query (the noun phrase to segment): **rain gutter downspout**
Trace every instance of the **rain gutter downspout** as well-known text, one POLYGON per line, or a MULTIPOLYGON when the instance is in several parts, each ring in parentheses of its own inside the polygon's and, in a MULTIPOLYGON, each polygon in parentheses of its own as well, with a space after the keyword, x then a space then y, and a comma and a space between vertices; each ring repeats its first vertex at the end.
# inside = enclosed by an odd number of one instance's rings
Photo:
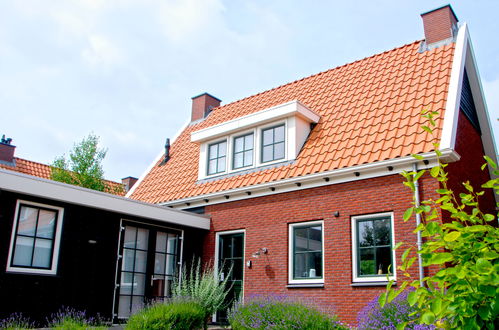
MULTIPOLYGON (((423 288, 424 284, 423 277, 424 279, 424 273, 422 257, 420 253, 422 246, 422 241, 421 230, 417 230, 417 238, 418 260, 418 266, 420 284, 423 288)), ((414 200, 416 208, 420 206, 420 199, 419 184, 418 180, 414 180, 414 200)), ((421 223, 421 214, 417 212, 415 213, 416 220, 416 225, 418 228, 421 223)), ((415 164, 414 162, 413 167, 414 177, 418 170, 416 162, 415 164)))

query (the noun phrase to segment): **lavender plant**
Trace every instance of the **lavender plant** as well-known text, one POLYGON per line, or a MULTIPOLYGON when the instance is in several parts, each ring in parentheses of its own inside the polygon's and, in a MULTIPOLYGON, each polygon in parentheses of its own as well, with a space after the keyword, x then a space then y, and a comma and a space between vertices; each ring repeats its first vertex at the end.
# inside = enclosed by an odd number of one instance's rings
POLYGON ((395 330, 399 328, 401 324, 405 325, 406 329, 422 330, 431 329, 436 329, 436 327, 432 325, 419 325, 416 321, 419 317, 416 306, 412 306, 406 301, 411 289, 403 292, 390 302, 381 307, 378 302, 379 297, 376 297, 369 302, 359 313, 357 318, 358 326, 358 330, 378 329, 391 330, 395 330))
POLYGON ((348 329, 335 316, 329 315, 306 303, 285 297, 259 297, 247 300, 245 303, 237 302, 229 312, 228 317, 230 324, 233 330, 252 329, 348 329))
POLYGON ((33 322, 28 318, 24 316, 20 313, 14 313, 7 318, 2 320, 0 320, 0 329, 11 330, 15 330, 34 329, 36 326, 34 322, 33 322))
POLYGON ((85 311, 81 311, 68 307, 63 307, 56 313, 51 315, 51 318, 47 320, 50 327, 57 330, 82 330, 86 329, 103 330, 108 328, 104 324, 103 320, 98 316, 94 317, 89 316, 85 311))

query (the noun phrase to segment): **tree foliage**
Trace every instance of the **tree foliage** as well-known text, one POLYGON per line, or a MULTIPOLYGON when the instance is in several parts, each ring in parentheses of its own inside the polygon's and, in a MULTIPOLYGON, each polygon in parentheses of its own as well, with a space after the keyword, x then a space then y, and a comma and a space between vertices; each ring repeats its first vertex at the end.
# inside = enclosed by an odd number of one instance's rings
POLYGON ((106 183, 103 178, 104 173, 102 167, 102 163, 107 151, 98 147, 99 137, 90 133, 86 138, 79 142, 74 144, 73 149, 70 151, 68 159, 63 155, 56 158, 52 164, 52 168, 51 179, 54 180, 83 187, 100 191, 108 191, 112 189, 106 183))
MULTIPOLYGON (((438 190, 439 198, 425 200, 419 205, 414 204, 404 213, 404 221, 408 221, 416 213, 422 215, 422 222, 413 232, 420 231, 424 240, 421 250, 417 251, 422 257, 424 266, 438 265, 443 268, 435 274, 424 278, 422 286, 419 279, 410 281, 409 269, 415 266, 416 257, 409 258, 412 247, 407 247, 402 256, 402 265, 398 267, 406 278, 398 290, 391 288, 393 282, 388 283, 387 292, 378 299, 381 306, 392 300, 408 286, 416 288, 407 297, 409 305, 418 307, 419 316, 416 322, 423 324, 434 324, 441 328, 486 329, 495 329, 499 312, 499 230, 497 226, 497 215, 484 213, 480 208, 479 198, 486 193, 482 190, 476 190, 467 182, 462 183, 465 192, 458 195, 448 188, 448 174, 445 170, 446 165, 439 160, 438 165, 429 170, 429 174, 441 184, 438 190), (451 221, 444 222, 441 215, 449 215, 451 221)), ((423 171, 402 173, 406 180, 404 184, 415 191, 415 181, 428 171, 423 171)), ((481 188, 492 189, 495 194, 499 194, 499 179, 496 177, 483 184, 481 188)), ((435 112, 424 112, 423 116, 427 118, 430 124, 422 128, 431 133, 435 123, 433 119, 435 112)), ((497 167, 493 160, 485 155, 486 163, 481 170, 490 165, 495 176, 499 175, 497 167)), ((441 156, 437 143, 435 145, 437 156, 441 156)), ((398 327, 403 328, 407 325, 406 321, 398 327)))

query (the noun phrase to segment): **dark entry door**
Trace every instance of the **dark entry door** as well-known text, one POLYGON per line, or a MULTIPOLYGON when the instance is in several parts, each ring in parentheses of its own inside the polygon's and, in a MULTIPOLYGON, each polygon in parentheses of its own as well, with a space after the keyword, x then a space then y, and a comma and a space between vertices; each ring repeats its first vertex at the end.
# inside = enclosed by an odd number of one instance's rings
POLYGON ((122 227, 122 233, 120 245, 120 256, 118 264, 119 274, 116 292, 115 316, 120 319, 128 318, 132 314, 144 307, 145 304, 155 301, 160 301, 170 296, 172 282, 178 265, 180 248, 179 243, 180 232, 159 227, 136 226, 135 224, 128 224, 122 227))
MULTIPOLYGON (((231 288, 226 299, 226 303, 230 309, 235 300, 239 298, 240 294, 242 293, 243 283, 244 257, 244 233, 223 234, 219 236, 219 245, 218 266, 220 270, 220 279, 222 280, 228 277, 228 284, 231 288), (229 271, 232 267, 232 272, 229 271)), ((227 322, 227 311, 222 311, 217 314, 217 321, 222 323, 227 322)))

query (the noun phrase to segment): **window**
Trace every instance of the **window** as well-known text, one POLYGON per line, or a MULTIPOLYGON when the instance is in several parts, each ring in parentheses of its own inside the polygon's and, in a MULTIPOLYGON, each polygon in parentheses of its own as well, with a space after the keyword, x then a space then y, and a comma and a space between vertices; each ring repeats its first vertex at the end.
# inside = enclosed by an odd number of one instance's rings
POLYGON ((253 153, 254 145, 253 147, 254 134, 250 133, 245 135, 234 138, 233 163, 233 169, 238 169, 249 166, 253 165, 253 153))
POLYGON ((323 253, 323 221, 314 221, 289 225, 290 248, 289 259, 289 284, 298 283, 323 283, 324 276, 323 271, 324 258, 323 253))
POLYGON ((23 201, 18 201, 16 209, 13 229, 9 254, 9 260, 6 271, 26 272, 44 274, 56 274, 61 225, 63 209, 61 208, 23 201))
POLYGON ((210 144, 208 148, 209 149, 208 154, 208 175, 211 175, 220 173, 225 172, 226 168, 226 161, 227 141, 221 141, 221 142, 210 144))
POLYGON ((387 275, 393 280, 395 271, 393 246, 392 215, 391 213, 352 217, 353 257, 353 265, 354 281, 360 282, 381 281, 387 281, 387 275))
POLYGON ((285 128, 284 124, 275 127, 264 129, 262 131, 262 152, 261 156, 262 158, 261 163, 269 162, 285 158, 285 128))

